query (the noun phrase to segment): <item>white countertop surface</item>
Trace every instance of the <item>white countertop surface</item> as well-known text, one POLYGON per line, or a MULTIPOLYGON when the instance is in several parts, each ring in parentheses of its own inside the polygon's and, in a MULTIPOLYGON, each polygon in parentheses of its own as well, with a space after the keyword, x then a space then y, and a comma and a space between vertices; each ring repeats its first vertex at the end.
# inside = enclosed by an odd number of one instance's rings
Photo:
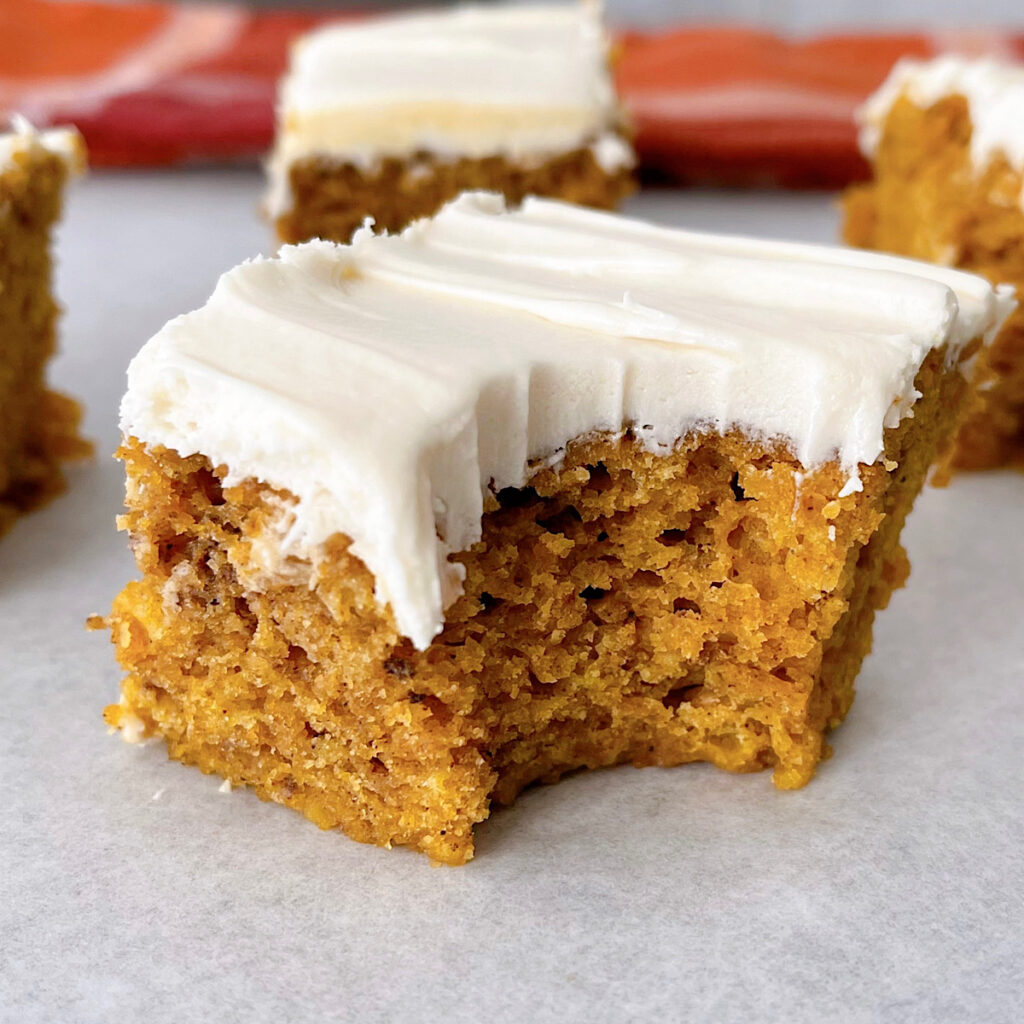
MULTIPOLYGON (((532 790, 477 829, 477 859, 463 869, 433 869, 422 855, 361 846, 243 791, 221 794, 218 779, 168 761, 159 742, 133 748, 106 734, 100 711, 117 696, 119 672, 106 636, 84 631, 86 615, 103 611, 135 567, 113 522, 122 498, 115 415, 128 359, 168 318, 203 303, 220 271, 272 244, 256 213, 261 181, 255 170, 151 174, 94 174, 73 191, 60 241, 60 295, 68 308, 54 380, 87 403, 86 431, 98 444, 98 459, 72 471, 70 493, 18 525, 0 544, 0 666, 3 684, 0 851, 0 1020, 15 1022, 419 1022, 675 1021, 700 1022, 1020 1022, 1024 1008, 1024 475, 997 473, 965 477, 922 496, 905 533, 914 574, 877 621, 875 652, 864 666, 853 711, 833 739, 836 754, 802 792, 777 793, 768 775, 730 776, 707 766, 595 772, 532 790)), ((828 196, 652 191, 630 203, 633 213, 689 226, 828 242, 839 218, 828 196)))

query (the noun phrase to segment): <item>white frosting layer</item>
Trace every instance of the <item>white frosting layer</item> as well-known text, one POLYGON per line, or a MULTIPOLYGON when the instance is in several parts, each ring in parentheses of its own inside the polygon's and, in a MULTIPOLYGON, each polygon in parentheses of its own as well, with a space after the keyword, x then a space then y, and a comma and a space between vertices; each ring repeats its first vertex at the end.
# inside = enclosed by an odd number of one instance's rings
POLYGON ((73 172, 80 172, 84 166, 84 147, 80 134, 74 128, 60 128, 43 131, 38 131, 23 117, 15 115, 11 120, 11 131, 0 135, 0 171, 11 164, 16 154, 34 150, 44 150, 59 156, 65 161, 73 172))
POLYGON ((506 6, 474 6, 377 18, 356 24, 334 25, 312 33, 298 42, 280 92, 278 135, 270 165, 269 213, 277 216, 289 206, 288 170, 293 162, 311 156, 329 156, 368 167, 384 156, 404 157, 421 150, 447 158, 503 155, 519 161, 541 161, 555 154, 591 145, 602 166, 610 170, 634 164, 632 150, 616 133, 618 113, 608 65, 609 44, 596 2, 574 4, 506 6))
POLYGON ((873 253, 684 232, 536 198, 507 214, 499 196, 471 192, 397 236, 376 236, 364 228, 348 247, 317 241, 243 264, 224 275, 204 308, 171 321, 131 363, 121 422, 125 435, 228 466, 229 483, 252 477, 292 492, 299 500, 271 544, 277 569, 291 556, 316 559, 317 546, 340 530, 375 577, 380 602, 390 604, 400 630, 422 649, 442 629, 444 608, 459 594, 461 568, 447 559, 480 539, 484 489, 525 485, 530 460, 556 457, 568 442, 589 432, 631 429, 650 449, 666 451, 693 428, 742 428, 756 438, 786 440, 806 468, 837 459, 853 477, 882 453, 883 430, 908 414, 916 399, 914 377, 930 349, 946 345, 951 360, 971 338, 992 333, 1014 305, 1009 292, 972 275, 873 253))
POLYGON ((928 61, 905 59, 896 64, 885 82, 858 111, 861 150, 869 157, 874 155, 881 139, 885 123, 894 104, 902 96, 907 96, 917 107, 928 108, 948 96, 963 96, 968 103, 972 127, 970 154, 975 167, 982 171, 1000 155, 1016 170, 1024 173, 1024 65, 999 62, 993 59, 970 59, 953 55, 947 55, 928 61))

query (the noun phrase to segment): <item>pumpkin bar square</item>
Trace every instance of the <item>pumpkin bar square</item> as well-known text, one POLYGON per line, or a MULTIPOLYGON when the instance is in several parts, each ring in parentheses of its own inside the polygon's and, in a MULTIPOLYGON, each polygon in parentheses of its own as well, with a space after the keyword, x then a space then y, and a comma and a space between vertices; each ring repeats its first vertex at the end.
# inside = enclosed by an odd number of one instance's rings
POLYGON ((266 206, 281 241, 293 243, 318 237, 345 242, 369 217, 379 231, 398 231, 414 219, 431 215, 464 190, 488 189, 502 192, 511 203, 533 194, 610 209, 632 190, 633 157, 610 73, 610 45, 596 2, 568 4, 462 6, 439 11, 397 14, 324 27, 299 40, 280 88, 276 145, 268 164, 270 183, 266 206))
POLYGON ((876 613, 908 574, 899 532, 930 465, 952 437, 969 384, 964 368, 1009 312, 1013 299, 979 277, 878 254, 683 232, 540 198, 509 212, 497 194, 468 193, 396 236, 360 231, 350 245, 313 241, 228 271, 204 308, 172 321, 133 360, 121 413, 128 510, 122 521, 142 574, 118 595, 108 622, 125 677, 120 701, 105 714, 129 739, 162 736, 171 755, 367 843, 410 846, 450 865, 473 856, 473 827, 528 786, 581 768, 707 761, 736 773, 770 769, 778 787, 802 787, 827 751, 826 735, 848 712, 876 613))
MULTIPOLYGON (((872 181, 852 187, 845 196, 845 239, 853 245, 911 256, 981 274, 992 282, 1024 287, 1024 67, 991 59, 970 59, 949 55, 930 61, 905 60, 896 66, 887 81, 860 111, 861 144, 873 167, 872 181)), ((971 403, 952 453, 952 465, 963 470, 1015 465, 1024 468, 1024 314, 1018 309, 979 361, 971 403)))
POLYGON ((92 447, 77 435, 82 411, 76 402, 46 386, 46 367, 55 350, 59 308, 53 293, 52 231, 59 218, 67 180, 84 169, 85 151, 81 137, 72 128, 38 132, 18 117, 9 133, 0 134, 0 534, 9 528, 18 514, 31 509, 64 490, 63 462, 89 455, 92 447))

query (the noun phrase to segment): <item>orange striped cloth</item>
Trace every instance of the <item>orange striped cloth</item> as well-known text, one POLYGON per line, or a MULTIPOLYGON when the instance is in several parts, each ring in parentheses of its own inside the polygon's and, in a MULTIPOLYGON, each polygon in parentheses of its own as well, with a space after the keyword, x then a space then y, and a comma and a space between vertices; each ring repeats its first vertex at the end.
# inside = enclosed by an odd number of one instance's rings
MULTIPOLYGON (((328 19, 322 15, 249 11, 234 4, 139 3, 113 6, 94 0, 0 0, 0 121, 18 112, 40 125, 74 123, 84 132, 94 165, 123 166, 251 159, 267 150, 272 138, 275 83, 285 67, 288 45, 296 35, 328 19)), ((647 34, 622 33, 617 75, 620 93, 634 125, 642 167, 679 181, 739 184, 838 185, 862 172, 851 118, 855 106, 880 83, 895 60, 905 54, 924 56, 946 51, 1024 56, 1024 38, 1001 33, 850 35, 788 40, 767 32, 733 27, 690 27, 647 34)))
POLYGON ((1024 59, 1024 37, 995 31, 900 34, 845 34, 790 40, 765 31, 731 27, 687 28, 646 35, 625 34, 617 82, 637 132, 637 147, 644 166, 682 182, 817 187, 837 187, 868 173, 857 147, 853 115, 856 107, 882 83, 894 63, 902 56, 928 57, 947 52, 1024 59))

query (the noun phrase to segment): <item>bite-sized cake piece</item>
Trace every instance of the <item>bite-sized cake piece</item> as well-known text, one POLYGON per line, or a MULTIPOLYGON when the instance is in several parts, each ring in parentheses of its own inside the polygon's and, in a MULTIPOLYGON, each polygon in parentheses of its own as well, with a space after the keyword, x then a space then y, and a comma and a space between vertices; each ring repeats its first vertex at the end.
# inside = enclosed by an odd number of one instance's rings
POLYGON ((107 720, 133 738, 162 735, 173 755, 369 843, 409 845, 451 864, 472 856, 472 827, 531 782, 620 762, 667 765, 704 760, 738 772, 773 767, 780 787, 804 785, 824 752, 824 733, 847 713, 859 664, 870 648, 872 616, 908 573, 898 534, 927 468, 952 431, 967 384, 961 364, 1000 323, 1013 301, 978 277, 876 254, 685 233, 537 198, 506 214, 500 196, 470 193, 395 237, 361 231, 349 247, 314 241, 227 272, 204 308, 170 322, 133 360, 122 410, 128 512, 122 521, 143 574, 117 597, 109 623, 126 679, 107 720))
POLYGON ((78 133, 68 128, 38 133, 19 118, 9 134, 0 134, 0 534, 8 529, 16 515, 37 505, 64 489, 61 462, 88 454, 92 448, 76 434, 81 410, 72 400, 47 388, 45 378, 46 364, 53 353, 59 308, 52 294, 51 230, 60 215, 63 191, 67 178, 84 168, 84 146, 78 133))
POLYGON ((532 193, 609 209, 632 189, 633 152, 624 135, 609 68, 609 44, 596 2, 578 4, 465 6, 430 12, 394 15, 324 28, 298 41, 280 92, 276 146, 269 163, 270 189, 266 206, 282 242, 298 242, 317 237, 347 242, 369 216, 379 231, 397 231, 415 219, 433 214, 446 202, 467 189, 496 189, 513 203, 532 193))
MULTIPOLYGON (((974 271, 996 283, 1007 282, 1024 289, 1024 66, 947 56, 926 62, 907 60, 897 64, 886 83, 860 110, 861 146, 874 168, 873 182, 851 188, 845 197, 845 238, 854 245, 908 255, 974 271)), ((980 361, 974 398, 952 454, 953 465, 966 469, 1024 463, 1024 311, 1017 310, 980 361)))

